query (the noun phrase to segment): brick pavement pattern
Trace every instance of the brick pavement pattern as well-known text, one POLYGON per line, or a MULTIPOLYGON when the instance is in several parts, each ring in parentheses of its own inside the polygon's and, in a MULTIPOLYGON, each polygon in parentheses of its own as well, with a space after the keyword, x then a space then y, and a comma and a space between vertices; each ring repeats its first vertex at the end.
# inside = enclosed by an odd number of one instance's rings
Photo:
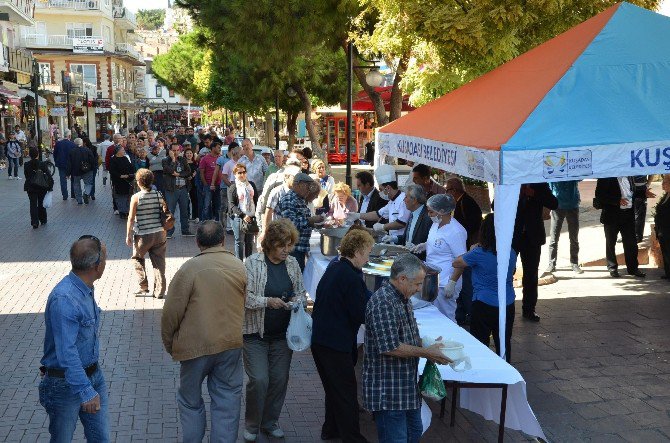
MULTIPOLYGON (((47 418, 37 396, 39 358, 42 354, 44 327, 43 311, 49 291, 69 270, 68 250, 72 241, 84 233, 99 236, 108 246, 108 262, 104 277, 96 284, 96 297, 103 310, 101 332, 101 364, 110 388, 110 414, 112 441, 180 441, 181 433, 175 398, 179 366, 164 352, 160 339, 161 300, 130 296, 136 281, 129 258, 131 250, 125 244, 125 223, 112 213, 109 187, 103 187, 98 176, 97 200, 86 206, 78 206, 74 200, 62 201, 58 189, 46 225, 34 231, 29 225, 28 200, 22 189, 23 181, 8 181, 4 171, 0 175, 0 223, 4 234, 0 238, 0 359, 3 363, 0 380, 0 441, 19 442, 48 441, 47 418)), ((516 316, 513 344, 513 362, 528 382, 528 398, 550 441, 667 441, 670 437, 670 356, 668 284, 657 279, 658 271, 651 271, 649 282, 605 279, 604 269, 590 269, 582 279, 570 279, 570 274, 558 272, 559 284, 541 288, 538 312, 544 317, 539 325, 526 323, 516 316)), ((288 394, 280 422, 288 442, 318 442, 323 414, 323 392, 310 353, 294 353, 288 394)), ((497 441, 497 425, 467 411, 458 411, 454 429, 438 417, 436 404, 432 404, 434 421, 422 441, 497 441)), ((178 235, 168 244, 168 281, 180 265, 197 252, 193 238, 183 238, 178 235)), ((361 414, 364 435, 376 442, 375 426, 369 414, 361 414)), ((533 441, 517 431, 506 431, 505 441, 533 441)), ((83 442, 83 432, 79 425, 74 440, 83 442)), ((233 239, 228 236, 226 246, 230 247, 233 239)))

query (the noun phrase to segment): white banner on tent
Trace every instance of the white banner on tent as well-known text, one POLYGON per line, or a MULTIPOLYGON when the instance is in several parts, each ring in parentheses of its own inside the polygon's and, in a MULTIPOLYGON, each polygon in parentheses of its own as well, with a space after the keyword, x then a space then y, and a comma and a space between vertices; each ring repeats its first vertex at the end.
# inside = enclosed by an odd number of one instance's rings
POLYGON ((499 175, 499 151, 481 149, 427 139, 396 134, 377 132, 376 146, 381 154, 385 154, 428 165, 449 172, 497 184, 499 175))
POLYGON ((622 144, 550 149, 533 151, 504 151, 502 172, 503 184, 549 182, 595 178, 659 174, 670 172, 670 141, 654 141, 652 142, 639 142, 622 144))

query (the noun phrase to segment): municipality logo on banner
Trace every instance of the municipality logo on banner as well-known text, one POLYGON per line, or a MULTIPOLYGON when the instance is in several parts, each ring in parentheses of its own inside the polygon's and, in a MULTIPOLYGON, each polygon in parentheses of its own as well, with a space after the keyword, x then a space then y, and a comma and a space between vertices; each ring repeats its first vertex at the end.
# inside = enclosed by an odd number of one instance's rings
POLYGON ((547 179, 567 178, 570 177, 578 178, 592 175, 592 154, 591 150, 578 150, 574 151, 567 151, 547 152, 543 154, 543 177, 547 179))

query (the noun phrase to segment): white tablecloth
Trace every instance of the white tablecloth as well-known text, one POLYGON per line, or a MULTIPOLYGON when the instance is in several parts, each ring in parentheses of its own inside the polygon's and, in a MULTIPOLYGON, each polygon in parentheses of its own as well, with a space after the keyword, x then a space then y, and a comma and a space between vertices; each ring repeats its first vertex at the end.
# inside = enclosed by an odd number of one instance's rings
MULTIPOLYGON (((436 307, 429 306, 414 311, 421 335, 435 338, 440 337, 464 343, 464 351, 471 361, 472 369, 461 372, 456 372, 448 366, 438 365, 443 380, 471 383, 497 383, 509 385, 507 399, 505 427, 521 431, 529 435, 546 439, 539 423, 527 401, 526 384, 519 372, 513 367, 463 329, 440 313, 436 307)), ((480 415, 499 424, 502 390, 498 388, 460 388, 460 407, 470 410, 480 415)), ((304 281, 306 290, 311 298, 315 299, 316 287, 333 257, 323 256, 320 251, 320 235, 315 231, 310 240, 310 255, 304 271, 304 281)), ((425 360, 421 359, 419 366, 419 375, 423 370, 425 360)), ((359 332, 359 344, 363 339, 363 326, 359 332)), ((423 415, 431 410, 422 408, 423 415)), ((423 417, 425 422, 428 417, 423 417)))
MULTIPOLYGON (((443 380, 473 383, 493 383, 508 384, 508 388, 505 427, 522 431, 529 435, 546 439, 540 425, 527 400, 525 381, 517 370, 476 339, 465 330, 447 318, 433 305, 414 311, 421 335, 433 338, 439 337, 463 343, 465 354, 471 359, 472 369, 461 372, 454 371, 450 366, 438 364, 443 380)), ((499 423, 502 390, 498 388, 460 388, 460 407, 476 412, 485 418, 499 423)), ((422 373, 426 361, 422 358, 419 365, 419 373, 422 373)))
POLYGON ((334 257, 328 257, 323 255, 320 250, 320 233, 313 231, 310 241, 310 254, 306 262, 306 263, 303 275, 305 288, 310 298, 314 301, 318 284, 325 271, 327 266, 334 257))

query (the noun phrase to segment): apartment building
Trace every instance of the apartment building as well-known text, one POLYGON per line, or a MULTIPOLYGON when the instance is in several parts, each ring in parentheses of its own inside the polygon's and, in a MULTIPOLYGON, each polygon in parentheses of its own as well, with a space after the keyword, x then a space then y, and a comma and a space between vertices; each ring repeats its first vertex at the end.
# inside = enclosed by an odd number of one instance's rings
POLYGON ((34 24, 20 27, 19 45, 32 51, 38 62, 43 88, 53 93, 53 103, 49 111, 51 122, 58 124, 62 130, 68 126, 68 119, 86 129, 90 136, 101 140, 102 134, 124 126, 131 127, 136 124, 138 107, 135 100, 143 95, 144 61, 134 47, 137 40, 135 15, 123 5, 123 0, 41 0, 35 3, 34 24), (64 78, 70 83, 69 112, 63 83, 64 78))
MULTIPOLYGON (((14 128, 15 123, 25 127, 33 127, 35 120, 35 99, 33 94, 30 90, 30 85, 33 72, 33 58, 30 52, 19 48, 19 29, 24 26, 34 26, 33 16, 35 0, 0 0, 0 123, 4 129, 14 128)), ((40 113, 46 115, 46 102, 42 98, 39 103, 44 105, 40 113)), ((46 119, 42 119, 43 123, 46 123, 46 119)))

